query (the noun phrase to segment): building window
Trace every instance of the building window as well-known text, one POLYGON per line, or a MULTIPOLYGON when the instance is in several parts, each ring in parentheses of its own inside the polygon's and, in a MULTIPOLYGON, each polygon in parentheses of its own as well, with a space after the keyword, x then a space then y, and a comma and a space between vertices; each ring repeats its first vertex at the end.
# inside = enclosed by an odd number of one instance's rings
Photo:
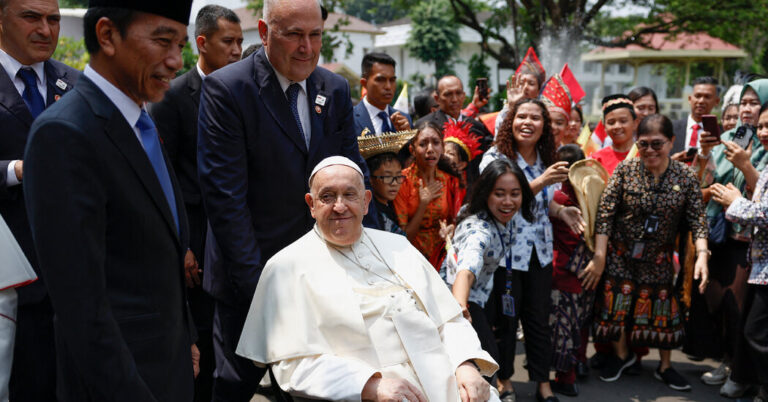
POLYGON ((589 73, 594 73, 596 70, 596 66, 597 64, 593 62, 584 62, 583 65, 583 71, 589 73))
POLYGON ((618 67, 618 72, 621 74, 626 74, 628 71, 628 65, 626 64, 619 64, 618 67))

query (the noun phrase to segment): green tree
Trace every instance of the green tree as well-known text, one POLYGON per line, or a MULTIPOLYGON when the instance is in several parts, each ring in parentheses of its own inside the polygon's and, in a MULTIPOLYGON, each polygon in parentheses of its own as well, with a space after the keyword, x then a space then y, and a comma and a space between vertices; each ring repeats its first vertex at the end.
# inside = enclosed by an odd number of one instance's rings
POLYGON ((344 12, 349 15, 354 16, 370 23, 379 24, 402 18, 408 15, 408 7, 399 7, 391 1, 373 0, 356 0, 354 1, 345 1, 343 8, 344 12))
POLYGON ((57 46, 52 56, 53 59, 60 61, 75 69, 82 71, 89 61, 89 55, 86 50, 84 42, 84 39, 76 40, 70 37, 59 37, 57 46))
POLYGON ((447 0, 430 0, 418 4, 412 8, 410 13, 411 21, 410 37, 406 46, 412 56, 422 61, 435 63, 435 76, 439 77, 448 74, 454 73, 452 69, 452 61, 455 53, 458 49, 460 42, 457 25, 454 21, 447 4, 447 0))
POLYGON ((181 75, 185 73, 194 67, 197 62, 199 56, 193 52, 190 42, 187 42, 182 50, 182 55, 183 65, 182 69, 177 72, 177 76, 181 75))
POLYGON ((59 0, 59 7, 62 8, 87 8, 88 6, 88 0, 59 0))

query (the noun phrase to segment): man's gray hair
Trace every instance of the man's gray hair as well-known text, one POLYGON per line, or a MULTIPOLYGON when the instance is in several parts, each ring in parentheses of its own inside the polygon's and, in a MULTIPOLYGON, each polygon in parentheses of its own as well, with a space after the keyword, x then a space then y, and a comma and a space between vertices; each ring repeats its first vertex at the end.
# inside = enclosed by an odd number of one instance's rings
MULTIPOLYGON (((278 8, 279 3, 285 1, 294 1, 292 0, 264 0, 263 4, 262 13, 262 19, 269 24, 272 22, 271 17, 272 19, 271 13, 277 6, 278 8)), ((321 11, 322 15, 321 6, 321 0, 317 0, 318 11, 321 11)))

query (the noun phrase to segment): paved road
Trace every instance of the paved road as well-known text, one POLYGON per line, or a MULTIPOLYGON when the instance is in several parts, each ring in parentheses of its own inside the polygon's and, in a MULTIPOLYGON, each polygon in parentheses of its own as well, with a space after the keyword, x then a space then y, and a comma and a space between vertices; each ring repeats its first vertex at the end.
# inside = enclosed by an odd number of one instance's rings
MULTIPOLYGON (((678 350, 673 351, 672 356, 673 366, 692 384, 692 392, 681 392, 670 389, 664 383, 654 379, 653 372, 659 363, 658 352, 653 350, 642 360, 643 370, 642 376, 630 376, 624 375, 614 383, 607 383, 600 380, 597 371, 592 370, 590 378, 580 384, 580 395, 576 397, 569 397, 557 395, 561 402, 590 401, 620 401, 643 402, 649 401, 668 402, 697 401, 703 402, 714 401, 737 401, 732 399, 724 398, 719 395, 719 386, 711 386, 703 384, 699 379, 702 373, 716 368, 718 363, 712 360, 706 360, 699 362, 693 362, 689 360, 678 350)), ((535 388, 533 383, 528 382, 528 375, 526 370, 522 367, 524 356, 522 345, 518 344, 518 353, 515 363, 515 374, 512 379, 517 393, 517 400, 522 402, 535 401, 535 388)), ((594 351, 591 344, 587 356, 593 355, 594 351)), ((751 397, 740 401, 752 401, 751 397)))

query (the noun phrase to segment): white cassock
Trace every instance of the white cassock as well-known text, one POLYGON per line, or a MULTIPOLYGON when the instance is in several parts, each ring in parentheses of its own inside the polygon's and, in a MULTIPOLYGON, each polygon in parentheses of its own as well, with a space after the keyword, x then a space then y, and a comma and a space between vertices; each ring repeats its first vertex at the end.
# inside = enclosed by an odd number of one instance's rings
POLYGON ((17 299, 15 288, 31 283, 37 279, 36 275, 4 220, 0 216, 0 401, 9 401, 8 386, 12 364, 16 325, 17 299))
MULTIPOLYGON (((498 369, 497 363, 481 348, 477 335, 469 322, 462 316, 460 307, 432 266, 403 236, 365 228, 362 237, 353 246, 339 247, 327 243, 316 229, 311 231, 269 260, 260 278, 236 352, 260 365, 270 365, 281 388, 295 396, 334 400, 359 400, 364 385, 373 374, 380 373, 385 378, 403 378, 419 388, 433 402, 460 401, 455 375, 456 367, 468 360, 474 360, 483 375, 490 376, 498 369)), ((494 393, 491 400, 499 400, 494 393)))

